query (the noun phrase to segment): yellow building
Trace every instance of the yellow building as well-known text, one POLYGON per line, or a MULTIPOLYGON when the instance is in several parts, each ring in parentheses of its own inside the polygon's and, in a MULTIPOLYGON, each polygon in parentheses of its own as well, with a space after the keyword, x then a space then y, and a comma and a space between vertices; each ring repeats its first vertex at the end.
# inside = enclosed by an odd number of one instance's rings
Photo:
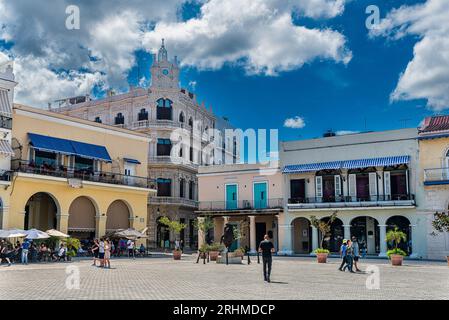
POLYGON ((436 259, 442 259, 449 255, 449 234, 440 234, 435 232, 432 226, 433 216, 435 212, 448 211, 449 207, 449 116, 436 116, 425 118, 419 132, 419 159, 420 165, 419 180, 419 187, 422 191, 419 195, 419 200, 421 204, 419 207, 419 212, 427 227, 427 258, 436 259))
POLYGON ((146 226, 148 196, 156 193, 154 184, 147 177, 147 163, 150 138, 146 135, 119 128, 20 105, 14 105, 13 113, 12 147, 14 154, 11 164, 13 174, 6 198, 2 203, 9 203, 9 211, 3 214, 3 228, 37 229, 44 230, 54 228, 82 239, 99 237, 112 230, 131 227, 142 231, 146 226))

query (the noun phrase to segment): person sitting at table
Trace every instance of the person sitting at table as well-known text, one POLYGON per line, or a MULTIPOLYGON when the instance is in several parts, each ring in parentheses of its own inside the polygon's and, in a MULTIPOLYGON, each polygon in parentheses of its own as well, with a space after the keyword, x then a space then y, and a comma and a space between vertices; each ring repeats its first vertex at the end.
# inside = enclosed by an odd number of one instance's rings
POLYGON ((43 261, 43 260, 47 261, 48 255, 48 250, 46 245, 44 244, 46 243, 41 243, 40 248, 39 246, 38 261, 43 261))
POLYGON ((65 261, 66 253, 66 249, 63 244, 61 242, 59 250, 53 254, 53 256, 54 260, 61 261, 61 260, 65 261))
POLYGON ((140 256, 144 256, 145 254, 145 247, 142 243, 139 248, 139 254, 140 256))

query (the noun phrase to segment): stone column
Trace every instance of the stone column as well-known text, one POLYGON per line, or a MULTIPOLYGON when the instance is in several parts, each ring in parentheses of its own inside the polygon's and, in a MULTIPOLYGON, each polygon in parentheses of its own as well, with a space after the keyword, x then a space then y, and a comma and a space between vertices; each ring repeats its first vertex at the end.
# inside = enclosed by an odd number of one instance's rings
POLYGON ((280 241, 278 254, 283 255, 289 255, 293 254, 292 247, 292 228, 291 224, 280 224, 279 227, 279 239, 280 241))
MULTIPOLYGON (((205 242, 205 236, 204 232, 199 229, 198 230, 198 248, 202 248, 201 247, 205 242)), ((198 217, 198 224, 200 224, 204 223, 205 218, 203 217, 198 217)))
POLYGON ((7 229, 9 228, 8 225, 9 207, 7 206, 1 208, 2 210, 1 214, 0 229, 7 229))
POLYGON ((380 244, 380 250, 379 257, 387 257, 387 253, 386 255, 387 250, 386 233, 386 225, 381 225, 379 224, 378 226, 380 230, 379 236, 380 236, 379 242, 380 244))
POLYGON ((220 242, 221 238, 223 235, 224 227, 223 222, 223 218, 221 217, 215 217, 214 219, 213 217, 214 225, 214 241, 216 242, 220 242))
POLYGON ((106 214, 101 214, 96 216, 96 238, 99 238, 105 235, 106 233, 106 214))
POLYGON ((313 255, 315 255, 314 250, 315 250, 319 247, 318 230, 316 227, 312 226, 312 250, 310 254, 313 255))
POLYGON ((249 216, 250 220, 250 227, 249 225, 250 232, 250 253, 256 253, 257 248, 256 247, 256 221, 255 223, 256 217, 254 216, 249 216))
POLYGON ((67 213, 61 213, 56 215, 57 221, 57 228, 59 231, 67 234, 68 232, 68 226, 69 214, 67 213))
POLYGON ((344 229, 344 238, 350 240, 351 238, 351 233, 350 231, 351 225, 343 225, 344 229))
POLYGON ((410 227, 410 239, 408 239, 407 238, 407 242, 410 240, 411 240, 412 244, 412 253, 410 256, 410 258, 421 258, 421 254, 418 252, 420 251, 419 248, 418 234, 417 232, 418 228, 416 224, 411 224, 410 227))

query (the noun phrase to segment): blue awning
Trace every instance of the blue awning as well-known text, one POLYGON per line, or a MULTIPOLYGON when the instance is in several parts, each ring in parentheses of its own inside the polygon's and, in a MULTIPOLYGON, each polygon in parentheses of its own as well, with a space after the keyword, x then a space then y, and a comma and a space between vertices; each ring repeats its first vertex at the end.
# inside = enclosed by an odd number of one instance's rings
POLYGON ((323 170, 353 169, 360 168, 374 167, 379 166, 392 166, 402 164, 408 164, 410 161, 410 156, 394 156, 390 157, 373 158, 352 160, 317 163, 306 164, 290 165, 285 166, 282 173, 296 173, 311 172, 323 170))
POLYGON ((112 161, 107 150, 104 146, 96 145, 87 143, 64 139, 47 136, 40 135, 32 133, 28 133, 31 145, 36 149, 44 151, 61 153, 71 155, 76 155, 81 157, 104 161, 108 162, 112 162, 112 161))
POLYGON ((123 160, 128 163, 137 164, 141 164, 141 162, 135 159, 129 158, 124 158, 123 160))
POLYGON ((70 155, 74 154, 73 148, 69 140, 52 137, 40 135, 32 133, 27 133, 30 140, 30 144, 36 149, 43 151, 61 153, 70 155))
POLYGON ((365 168, 370 167, 376 167, 391 166, 403 164, 408 164, 410 161, 410 156, 393 156, 391 157, 372 158, 368 159, 349 160, 343 162, 342 168, 347 169, 365 168))
POLYGON ((310 172, 322 170, 333 170, 340 169, 342 164, 342 161, 332 161, 334 162, 313 163, 309 164, 289 165, 285 166, 283 170, 283 173, 295 173, 310 172))

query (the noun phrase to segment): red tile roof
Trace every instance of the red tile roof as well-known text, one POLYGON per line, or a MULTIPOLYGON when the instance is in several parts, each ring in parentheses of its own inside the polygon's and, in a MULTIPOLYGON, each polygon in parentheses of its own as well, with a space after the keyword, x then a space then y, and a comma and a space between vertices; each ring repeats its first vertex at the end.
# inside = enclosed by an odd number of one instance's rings
POLYGON ((449 130, 449 115, 444 115, 442 116, 434 116, 425 118, 423 124, 420 129, 419 131, 423 133, 449 130))

